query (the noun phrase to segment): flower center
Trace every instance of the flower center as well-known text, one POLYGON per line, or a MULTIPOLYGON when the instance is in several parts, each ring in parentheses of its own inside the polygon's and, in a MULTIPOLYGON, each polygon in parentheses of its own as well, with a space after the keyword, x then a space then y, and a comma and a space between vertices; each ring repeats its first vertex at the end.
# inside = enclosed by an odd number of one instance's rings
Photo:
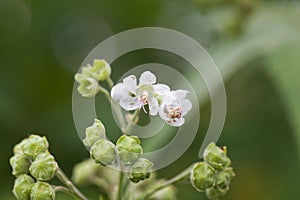
POLYGON ((138 100, 140 101, 145 105, 149 104, 148 103, 148 96, 147 95, 143 95, 139 97, 138 100))
POLYGON ((177 119, 181 118, 182 114, 182 108, 181 106, 171 107, 170 105, 169 109, 169 113, 168 116, 173 119, 175 118, 179 118, 177 119))

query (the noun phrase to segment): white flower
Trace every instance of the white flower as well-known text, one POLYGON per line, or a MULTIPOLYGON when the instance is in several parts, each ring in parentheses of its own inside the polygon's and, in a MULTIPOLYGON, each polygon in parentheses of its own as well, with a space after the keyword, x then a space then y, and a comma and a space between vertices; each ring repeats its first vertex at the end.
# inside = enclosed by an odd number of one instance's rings
POLYGON ((123 79, 123 83, 120 83, 114 86, 111 91, 111 95, 114 100, 119 102, 120 106, 126 110, 134 110, 142 108, 146 105, 150 106, 149 107, 149 115, 157 115, 159 109, 159 105, 158 100, 155 96, 155 88, 158 88, 160 84, 154 85, 156 82, 156 76, 149 71, 145 71, 147 72, 142 73, 139 79, 139 83, 137 86, 137 79, 133 74, 123 79))
POLYGON ((166 121, 167 124, 178 127, 184 124, 185 120, 183 117, 187 114, 189 110, 191 110, 192 106, 191 102, 186 98, 189 92, 185 90, 175 90, 177 91, 172 91, 166 94, 164 94, 162 103, 159 110, 159 114, 162 119, 166 121))

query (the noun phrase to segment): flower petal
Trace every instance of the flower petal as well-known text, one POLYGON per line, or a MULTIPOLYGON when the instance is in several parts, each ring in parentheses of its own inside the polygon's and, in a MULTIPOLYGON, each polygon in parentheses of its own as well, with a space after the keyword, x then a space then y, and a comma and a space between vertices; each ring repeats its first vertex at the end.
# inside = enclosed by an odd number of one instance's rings
POLYGON ((162 95, 166 94, 170 92, 170 90, 169 86, 168 86, 164 84, 155 84, 154 86, 153 84, 154 93, 158 95, 162 95))
POLYGON ((132 93, 135 94, 135 92, 137 88, 137 80, 135 76, 133 75, 131 75, 123 79, 124 86, 125 86, 127 90, 128 90, 132 93))
POLYGON ((183 125, 185 121, 185 119, 183 118, 178 118, 180 119, 176 118, 171 120, 166 120, 166 123, 170 125, 175 127, 179 127, 183 125))
POLYGON ((156 83, 156 76, 152 73, 149 71, 144 71, 146 72, 142 73, 139 79, 139 85, 151 85, 155 83, 156 83))
POLYGON ((192 104, 188 99, 184 99, 181 101, 182 111, 182 116, 186 115, 191 109, 192 108, 192 104))
POLYGON ((153 98, 149 99, 148 106, 149 104, 149 114, 153 116, 157 115, 158 111, 159 111, 159 107, 158 102, 156 98, 153 98))
POLYGON ((129 96, 128 98, 124 98, 119 101, 121 102, 119 102, 121 107, 126 110, 128 111, 137 109, 141 107, 142 106, 141 104, 136 97, 131 97, 129 96))
POLYGON ((119 83, 113 87, 111 91, 111 95, 112 99, 116 101, 120 101, 121 99, 129 97, 129 92, 125 87, 123 83, 119 83))
POLYGON ((172 91, 179 99, 183 99, 187 97, 187 94, 189 94, 189 91, 185 90, 184 90, 178 89, 180 90, 172 91))

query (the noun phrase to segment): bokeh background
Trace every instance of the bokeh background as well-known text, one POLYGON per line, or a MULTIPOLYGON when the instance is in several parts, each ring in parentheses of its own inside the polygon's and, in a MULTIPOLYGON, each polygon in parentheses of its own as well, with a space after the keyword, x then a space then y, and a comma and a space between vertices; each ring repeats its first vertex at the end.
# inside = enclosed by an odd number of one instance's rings
MULTIPOLYGON (((76 132, 72 116, 72 92, 74 81, 73 77, 85 57, 95 46, 108 37, 125 30, 145 26, 156 26, 170 28, 180 31, 192 37, 203 45, 217 64, 223 76, 226 86, 228 104, 227 117, 223 132, 218 145, 227 145, 237 174, 233 182, 232 187, 225 200, 300 200, 300 77, 300 2, 291 0, 258 1, 252 0, 134 0, 121 1, 79 0, 51 1, 29 0, 0 0, 0 127, 1 133, 0 148, 0 199, 7 200, 14 199, 11 191, 14 181, 8 161, 14 144, 32 132, 47 136, 51 151, 67 174, 71 176, 73 165, 89 156, 76 132)), ((178 67, 183 66, 182 71, 189 71, 183 61, 168 53, 151 50, 132 52, 123 56, 112 64, 114 80, 118 80, 122 73, 134 66, 150 62, 156 62, 178 67)), ((170 166, 158 172, 159 177, 171 177, 197 159, 198 152, 204 133, 207 129, 210 117, 210 100, 201 102, 201 121, 198 136, 189 149, 181 158, 170 166)), ((195 191, 189 184, 180 184, 178 188, 178 199, 205 199, 204 195, 195 191)), ((114 128, 114 123, 108 106, 102 110, 97 110, 98 114, 111 132, 117 138, 118 130, 114 128)), ((97 104, 105 103, 102 97, 97 98, 97 104)), ((67 199, 64 195, 59 194, 57 199, 67 199)), ((93 195, 94 189, 83 189, 93 195)))

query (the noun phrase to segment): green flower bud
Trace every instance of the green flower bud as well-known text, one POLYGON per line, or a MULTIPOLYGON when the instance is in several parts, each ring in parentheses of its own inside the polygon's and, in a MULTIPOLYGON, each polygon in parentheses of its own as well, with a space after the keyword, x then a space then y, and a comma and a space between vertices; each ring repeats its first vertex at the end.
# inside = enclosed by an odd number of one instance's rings
POLYGON ((94 78, 97 80, 103 81, 108 79, 110 77, 111 73, 111 68, 109 64, 104 60, 95 59, 93 63, 93 67, 90 70, 94 78))
POLYGON ((91 147, 95 142, 101 139, 104 139, 105 137, 105 128, 103 124, 102 124, 100 120, 96 119, 95 118, 93 125, 87 128, 86 127, 85 134, 86 136, 84 140, 83 139, 83 143, 87 146, 91 147))
POLYGON ((37 180, 46 181, 51 179, 55 176, 58 166, 54 158, 51 154, 47 152, 48 153, 43 153, 38 155, 34 161, 32 163, 29 169, 30 172, 32 176, 36 178, 37 180))
POLYGON ((22 154, 15 154, 14 156, 10 158, 10 164, 12 168, 12 173, 14 176, 18 176, 22 174, 27 174, 29 171, 29 167, 31 163, 31 161, 26 155, 22 154))
POLYGON ((23 139, 20 143, 19 143, 14 146, 13 153, 16 154, 23 154, 22 148, 25 143, 27 142, 28 138, 23 139))
POLYGON ((45 182, 37 181, 36 183, 32 185, 30 192, 30 200, 54 200, 55 198, 55 191, 51 186, 51 185, 45 182))
POLYGON ((227 152, 226 146, 221 148, 217 146, 213 143, 210 143, 206 148, 204 152, 204 161, 216 169, 222 169, 225 167, 230 165, 231 163, 230 159, 229 159, 226 154, 227 152))
POLYGON ((76 185, 77 184, 80 185, 84 185, 89 184, 92 179, 96 176, 99 169, 99 167, 92 159, 88 159, 84 161, 75 165, 73 169, 73 172, 72 179, 76 185))
POLYGON ((220 199, 218 198, 226 194, 226 192, 220 190, 216 187, 212 187, 207 189, 206 188, 205 193, 208 199, 216 200, 220 199))
POLYGON ((94 144, 90 150, 90 154, 96 163, 100 163, 102 165, 108 165, 113 164, 116 158, 116 156, 115 145, 109 141, 104 139, 100 139, 94 144))
POLYGON ((204 191, 204 190, 213 186, 215 182, 215 172, 213 168, 206 163, 205 162, 201 162, 196 164, 195 164, 191 172, 190 179, 191 182, 194 188, 199 191, 204 191))
POLYGON ((228 169, 221 171, 217 174, 216 181, 216 186, 220 191, 224 191, 224 192, 228 191, 232 180, 235 175, 235 174, 232 168, 228 168, 228 169))
POLYGON ((30 188, 34 181, 31 177, 25 174, 24 174, 17 177, 14 183, 13 193, 17 200, 29 200, 30 198, 30 188))
POLYGON ((129 164, 135 161, 139 158, 143 151, 142 147, 141 147, 139 138, 135 136, 132 136, 122 135, 118 140, 116 144, 116 146, 118 150, 120 158, 121 161, 127 164, 129 164))
MULTIPOLYGON (((84 97, 92 97, 96 95, 99 92, 100 88, 100 87, 97 80, 93 79, 94 78, 87 77, 86 79, 82 79, 80 84, 77 89, 80 94, 84 97)), ((76 80, 76 75, 75 78, 76 80)))
POLYGON ((130 167, 130 173, 129 171, 128 177, 132 182, 137 183, 140 181, 141 181, 150 177, 151 172, 151 168, 152 168, 153 164, 152 162, 144 158, 140 158, 131 166, 130 167))
POLYGON ((38 154, 43 153, 47 151, 49 145, 47 140, 46 137, 41 137, 37 135, 30 135, 28 139, 27 139, 22 146, 22 150, 24 153, 26 155, 32 158, 35 158, 38 154))

